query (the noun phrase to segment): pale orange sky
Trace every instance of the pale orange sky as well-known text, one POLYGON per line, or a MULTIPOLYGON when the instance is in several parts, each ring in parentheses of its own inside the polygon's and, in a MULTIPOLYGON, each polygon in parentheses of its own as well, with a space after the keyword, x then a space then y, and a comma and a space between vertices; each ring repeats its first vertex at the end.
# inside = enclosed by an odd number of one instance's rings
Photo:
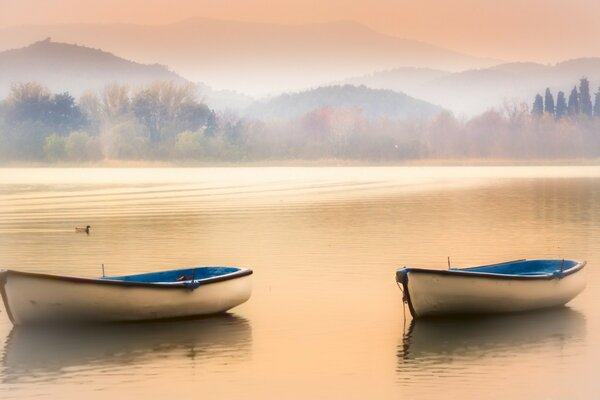
POLYGON ((168 23, 195 16, 262 22, 291 23, 320 22, 343 19, 355 20, 383 33, 427 42, 474 55, 502 59, 553 62, 568 58, 587 56, 600 56, 596 38, 600 36, 600 1, 596 0, 419 0, 360 0, 354 1, 328 0, 246 0, 242 1, 206 0, 0 0, 0 27, 25 24, 86 23, 100 23, 123 22, 143 24, 157 24, 168 23))

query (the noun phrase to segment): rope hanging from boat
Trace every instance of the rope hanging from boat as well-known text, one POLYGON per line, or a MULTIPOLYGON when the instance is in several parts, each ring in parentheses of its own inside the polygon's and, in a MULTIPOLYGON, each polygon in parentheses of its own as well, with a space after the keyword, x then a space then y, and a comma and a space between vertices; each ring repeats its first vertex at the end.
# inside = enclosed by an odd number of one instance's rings
POLYGON ((402 293, 402 299, 404 304, 407 304, 408 300, 403 288, 403 285, 399 283, 401 282, 397 282, 396 281, 397 285, 402 293))
POLYGON ((406 306, 408 302, 408 299, 404 290, 403 289, 403 285, 400 284, 400 282, 396 281, 397 285, 402 293, 403 311, 403 318, 404 330, 406 326, 406 306))

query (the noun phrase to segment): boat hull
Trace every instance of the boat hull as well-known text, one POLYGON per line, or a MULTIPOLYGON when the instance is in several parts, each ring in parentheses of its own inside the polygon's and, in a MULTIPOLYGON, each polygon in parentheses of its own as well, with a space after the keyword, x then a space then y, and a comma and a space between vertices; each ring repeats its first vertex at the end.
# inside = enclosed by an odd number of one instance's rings
POLYGON ((189 317, 221 313, 247 301, 251 293, 251 270, 239 276, 208 283, 193 289, 177 285, 134 284, 96 279, 71 278, 40 274, 34 274, 8 270, 0 273, 0 289, 8 315, 15 325, 38 323, 73 321, 80 322, 103 322, 134 321, 189 317))
POLYGON ((465 273, 454 271, 410 270, 405 273, 406 277, 402 282, 405 297, 413 317, 424 317, 452 315, 521 312, 563 306, 579 294, 585 287, 586 283, 583 265, 574 272, 560 277, 518 277, 465 273))

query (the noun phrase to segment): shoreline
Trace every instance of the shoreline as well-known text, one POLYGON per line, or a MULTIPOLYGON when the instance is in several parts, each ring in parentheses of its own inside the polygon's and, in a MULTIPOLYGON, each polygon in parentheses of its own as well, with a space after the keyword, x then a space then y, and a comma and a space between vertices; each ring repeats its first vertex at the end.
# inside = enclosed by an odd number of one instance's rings
POLYGON ((69 162, 26 162, 20 161, 0 163, 0 168, 6 169, 15 168, 201 168, 272 167, 400 167, 417 166, 421 167, 466 166, 472 167, 477 166, 566 166, 600 166, 600 159, 535 159, 525 160, 503 159, 433 159, 409 160, 398 162, 368 161, 337 159, 303 160, 270 160, 233 162, 165 161, 137 160, 103 160, 95 162, 85 162, 81 163, 69 162))

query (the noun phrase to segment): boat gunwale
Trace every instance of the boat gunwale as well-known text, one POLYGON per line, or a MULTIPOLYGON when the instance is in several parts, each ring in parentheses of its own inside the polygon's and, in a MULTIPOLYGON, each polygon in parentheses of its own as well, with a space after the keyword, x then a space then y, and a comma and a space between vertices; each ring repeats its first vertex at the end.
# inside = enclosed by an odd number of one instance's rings
MULTIPOLYGON (((247 268, 241 268, 237 271, 209 278, 189 280, 178 282, 144 282, 128 281, 113 279, 109 277, 99 278, 90 278, 64 275, 60 275, 20 271, 8 269, 0 270, 4 284, 10 274, 20 275, 35 278, 85 284, 93 284, 108 285, 124 287, 153 288, 158 289, 185 289, 190 290, 190 283, 199 284, 198 288, 209 284, 221 282, 252 275, 253 271, 247 268)), ((176 271, 177 270, 157 271, 160 272, 176 271)), ((0 286, 0 291, 4 292, 4 288, 0 286)))
MULTIPOLYGON (((453 269, 439 270, 423 268, 404 267, 397 270, 400 271, 402 270, 408 273, 428 274, 459 277, 468 277, 494 279, 509 280, 544 280, 561 279, 577 272, 584 268, 587 263, 586 261, 574 261, 577 263, 574 266, 561 272, 558 276, 553 273, 548 273, 531 275, 504 274, 484 272, 475 272, 472 268, 479 268, 477 267, 469 267, 462 269, 453 269)), ((484 267, 505 264, 510 262, 502 263, 481 266, 479 267, 484 267)), ((525 260, 528 261, 536 261, 534 260, 525 260)))

